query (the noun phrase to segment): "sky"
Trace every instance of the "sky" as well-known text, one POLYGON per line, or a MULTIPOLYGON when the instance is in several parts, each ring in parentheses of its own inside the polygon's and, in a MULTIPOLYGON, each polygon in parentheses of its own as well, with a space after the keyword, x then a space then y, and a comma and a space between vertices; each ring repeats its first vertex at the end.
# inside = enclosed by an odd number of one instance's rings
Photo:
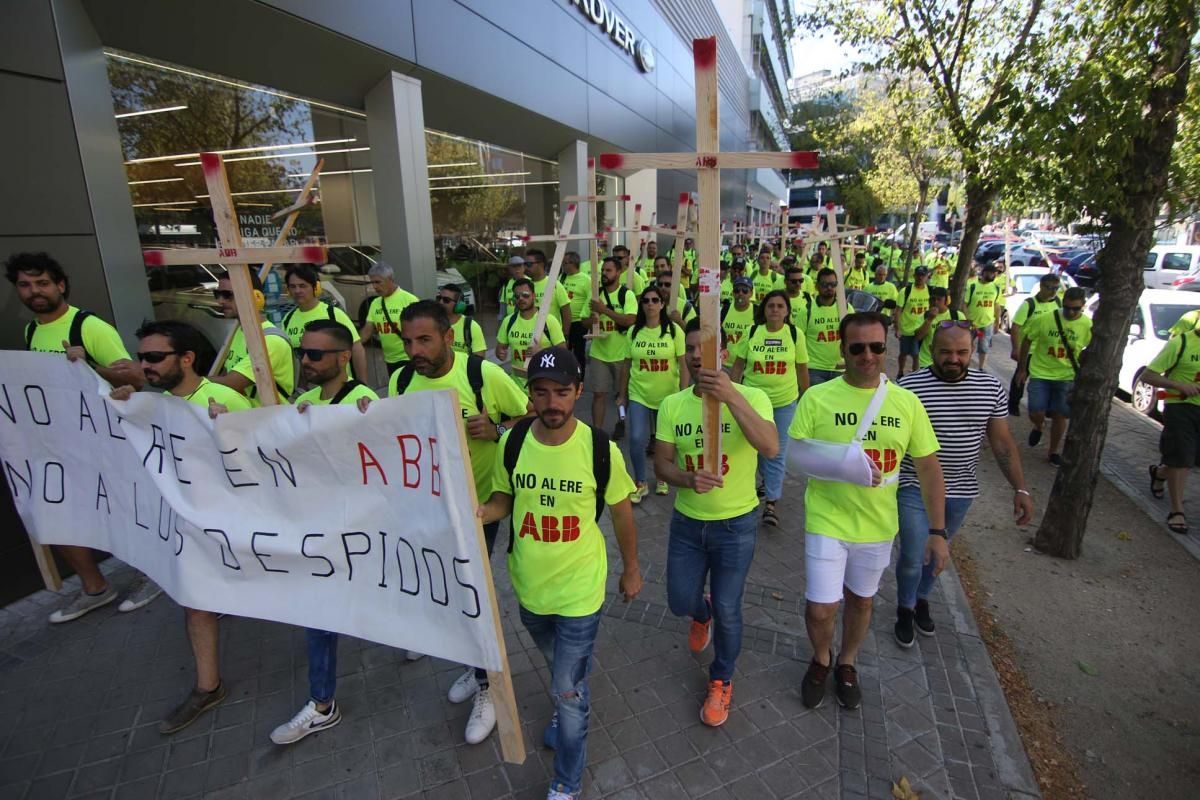
POLYGON ((854 64, 857 54, 852 48, 845 48, 830 36, 815 36, 811 34, 805 34, 798 37, 793 43, 791 54, 794 77, 824 69, 828 69, 835 73, 840 73, 854 64))

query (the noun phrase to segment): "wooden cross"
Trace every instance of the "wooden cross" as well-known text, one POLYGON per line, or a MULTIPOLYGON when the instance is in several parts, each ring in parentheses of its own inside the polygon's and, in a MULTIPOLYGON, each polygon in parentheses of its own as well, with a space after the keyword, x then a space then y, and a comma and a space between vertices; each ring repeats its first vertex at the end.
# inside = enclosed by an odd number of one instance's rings
MULTIPOLYGON (((600 155, 600 167, 613 170, 669 169, 697 171, 699 202, 699 311, 702 334, 701 367, 712 370, 719 369, 720 237, 720 169, 788 168, 811 169, 817 167, 817 154, 813 152, 765 152, 719 153, 719 115, 717 77, 717 42, 715 37, 693 40, 696 104, 696 153, 604 154, 600 155)), ((714 397, 704 397, 704 469, 715 475, 721 474, 720 405, 714 397)))
MULTIPOLYGON (((201 153, 200 157, 217 231, 218 247, 214 249, 150 250, 143 253, 145 265, 153 267, 175 264, 193 264, 217 261, 225 266, 232 285, 239 323, 243 331, 248 353, 251 360, 259 402, 264 405, 274 405, 279 403, 275 380, 272 374, 264 336, 255 302, 248 264, 264 262, 264 271, 269 271, 273 262, 324 264, 326 257, 325 248, 320 246, 281 247, 316 178, 321 165, 315 170, 302 190, 297 204, 281 213, 289 213, 289 224, 271 248, 243 248, 234 205, 222 156, 216 153, 201 153)), ((223 361, 219 358, 213 369, 223 361)))
MULTIPOLYGON (((564 197, 565 201, 575 203, 588 202, 589 218, 588 230, 599 235, 597 219, 597 204, 601 202, 621 202, 630 200, 629 195, 596 195, 591 193, 595 190, 596 176, 596 162, 594 158, 589 158, 587 163, 588 185, 588 192, 584 194, 564 197)), ((592 301, 597 302, 600 296, 600 273, 599 242, 605 237, 596 235, 592 238, 590 258, 592 301)), ((593 324, 590 338, 600 338, 599 319, 593 324)), ((548 292, 553 289, 553 282, 546 287, 548 292)))

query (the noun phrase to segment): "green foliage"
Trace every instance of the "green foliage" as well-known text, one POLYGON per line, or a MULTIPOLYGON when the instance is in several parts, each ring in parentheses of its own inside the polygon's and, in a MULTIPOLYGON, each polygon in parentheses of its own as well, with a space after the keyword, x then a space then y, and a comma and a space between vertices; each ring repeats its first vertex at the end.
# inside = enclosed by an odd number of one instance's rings
POLYGON ((870 142, 850 130, 857 110, 851 100, 840 92, 794 104, 791 126, 790 141, 793 150, 815 150, 821 152, 818 170, 809 174, 817 183, 834 184, 849 219, 867 224, 878 218, 884 206, 864 180, 873 163, 873 151, 870 142))

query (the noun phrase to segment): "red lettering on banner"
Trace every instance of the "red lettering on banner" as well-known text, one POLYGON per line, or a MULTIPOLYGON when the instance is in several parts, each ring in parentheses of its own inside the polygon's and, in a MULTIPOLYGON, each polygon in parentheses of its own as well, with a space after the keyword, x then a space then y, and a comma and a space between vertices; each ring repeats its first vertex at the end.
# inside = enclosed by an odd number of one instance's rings
POLYGON ((403 467, 403 485, 407 488, 416 488, 420 485, 421 475, 419 461, 422 450, 419 438, 411 434, 403 434, 396 437, 400 448, 403 467), (416 455, 410 459, 407 452, 406 440, 412 440, 416 447, 416 455), (410 465, 415 468, 416 474, 415 480, 410 481, 409 474, 410 465))
POLYGON ((363 485, 368 485, 367 472, 368 466, 378 471, 384 485, 389 484, 386 475, 381 465, 364 443, 359 442, 357 445, 359 451, 363 485))

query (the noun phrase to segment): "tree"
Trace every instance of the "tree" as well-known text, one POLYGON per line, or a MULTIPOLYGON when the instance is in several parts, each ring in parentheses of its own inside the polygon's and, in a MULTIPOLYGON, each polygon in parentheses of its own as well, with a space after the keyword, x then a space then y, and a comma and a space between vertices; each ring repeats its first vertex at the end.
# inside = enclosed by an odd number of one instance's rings
POLYGON ((1046 54, 1032 34, 1042 12, 1043 0, 1012 0, 978 5, 968 0, 876 0, 866 3, 824 3, 802 20, 812 30, 832 30, 842 41, 872 56, 872 67, 900 74, 919 73, 927 83, 949 136, 960 153, 966 205, 963 235, 951 288, 952 303, 959 306, 967 283, 978 238, 999 191, 1016 166, 1027 158, 1009 132, 1013 120, 1024 117, 1032 99, 1018 91, 1046 54))
POLYGON ((792 150, 815 150, 821 152, 818 170, 804 174, 820 184, 833 184, 839 200, 845 209, 847 218, 863 224, 872 224, 883 209, 883 205, 865 181, 865 174, 872 164, 872 148, 865 138, 852 132, 850 127, 855 115, 855 107, 851 98, 839 91, 794 104, 789 133, 792 150))
POLYGON ((1093 339, 1080 361, 1072 398, 1072 418, 1063 456, 1034 544, 1041 550, 1065 558, 1078 558, 1092 505, 1113 394, 1132 315, 1143 287, 1142 266, 1154 239, 1155 224, 1172 174, 1172 151, 1189 91, 1193 39, 1197 30, 1197 0, 1147 0, 1138 4, 1115 0, 1080 3, 1057 14, 1049 37, 1059 49, 1030 91, 1041 105, 1019 137, 1030 152, 1054 154, 1049 158, 1029 159, 1025 184, 1030 195, 1059 218, 1093 217, 1108 234, 1098 255, 1100 301, 1093 319, 1093 339))

